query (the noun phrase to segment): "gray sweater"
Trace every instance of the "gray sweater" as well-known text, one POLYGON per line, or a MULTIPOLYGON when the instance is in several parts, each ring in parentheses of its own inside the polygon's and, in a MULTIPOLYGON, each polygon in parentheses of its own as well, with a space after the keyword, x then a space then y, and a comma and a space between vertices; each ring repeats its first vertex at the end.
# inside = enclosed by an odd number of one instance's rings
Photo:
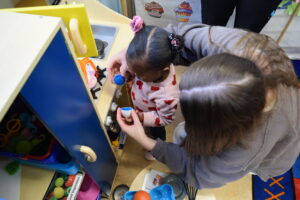
MULTIPOLYGON (((175 173, 181 175, 184 180, 198 188, 210 188, 219 187, 227 183, 241 178, 250 172, 256 173, 259 177, 266 181, 268 178, 280 175, 290 169, 299 154, 300 150, 300 94, 297 88, 283 86, 279 86, 278 91, 278 96, 274 108, 269 112, 264 114, 261 124, 245 139, 247 146, 235 145, 214 156, 210 156, 192 157, 186 154, 183 148, 176 144, 164 142, 158 139, 155 147, 151 152, 158 160, 165 164, 175 173)), ((168 32, 174 32, 184 36, 185 42, 185 48, 182 57, 192 62, 204 56, 222 53, 224 49, 211 44, 208 39, 208 27, 204 25, 180 25, 177 27, 167 26, 168 32)), ((223 27, 214 27, 212 35, 215 41, 229 49, 233 48, 235 44, 246 32, 241 30, 232 29, 223 27)), ((181 131, 185 131, 183 126, 181 131)))

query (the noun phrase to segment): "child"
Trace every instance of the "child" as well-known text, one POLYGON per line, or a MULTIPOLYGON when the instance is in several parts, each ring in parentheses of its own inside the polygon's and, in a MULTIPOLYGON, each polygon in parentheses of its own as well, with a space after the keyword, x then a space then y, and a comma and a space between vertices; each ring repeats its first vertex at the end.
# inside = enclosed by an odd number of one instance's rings
MULTIPOLYGON (((179 90, 176 81, 176 76, 174 67, 172 63, 175 58, 177 53, 182 46, 182 42, 178 36, 169 33, 163 29, 153 26, 145 26, 142 19, 136 15, 130 25, 135 33, 135 35, 128 48, 126 54, 127 67, 119 70, 131 72, 130 73, 133 79, 131 90, 131 98, 135 109, 144 127, 150 127, 148 130, 153 139, 159 138, 166 141, 166 134, 164 126, 169 124, 174 120, 179 96, 179 90)), ((155 159, 147 150, 144 157, 148 160, 153 160, 155 159)))

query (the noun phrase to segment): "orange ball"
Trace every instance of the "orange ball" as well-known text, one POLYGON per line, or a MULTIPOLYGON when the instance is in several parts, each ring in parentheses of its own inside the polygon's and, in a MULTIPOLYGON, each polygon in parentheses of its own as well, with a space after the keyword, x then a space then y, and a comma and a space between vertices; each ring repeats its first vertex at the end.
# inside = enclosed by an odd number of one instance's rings
POLYGON ((134 195, 133 200, 151 200, 151 198, 148 192, 140 190, 141 191, 136 192, 134 195))

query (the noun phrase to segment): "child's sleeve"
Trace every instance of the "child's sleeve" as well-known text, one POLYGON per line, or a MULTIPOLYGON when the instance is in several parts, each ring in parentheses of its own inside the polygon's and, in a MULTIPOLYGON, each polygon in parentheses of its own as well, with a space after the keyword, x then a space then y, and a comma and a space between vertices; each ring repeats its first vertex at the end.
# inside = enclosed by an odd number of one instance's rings
POLYGON ((178 103, 178 91, 172 88, 171 88, 167 91, 165 88, 164 91, 156 92, 152 93, 151 96, 153 97, 151 101, 155 103, 155 107, 150 107, 148 108, 149 112, 143 112, 144 119, 143 124, 146 127, 155 127, 164 126, 169 124, 173 121, 174 121, 178 103))

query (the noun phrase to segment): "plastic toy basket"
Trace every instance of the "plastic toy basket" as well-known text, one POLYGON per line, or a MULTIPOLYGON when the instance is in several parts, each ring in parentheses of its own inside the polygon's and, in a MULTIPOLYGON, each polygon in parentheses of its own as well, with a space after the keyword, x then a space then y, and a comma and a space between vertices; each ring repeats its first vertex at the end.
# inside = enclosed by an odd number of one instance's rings
MULTIPOLYGON (((151 197, 151 200, 175 200, 173 189, 169 184, 163 184, 151 190, 150 191, 149 193, 151 197)), ((122 199, 123 200, 132 200, 134 196, 134 194, 138 191, 129 191, 125 193, 122 199)))

